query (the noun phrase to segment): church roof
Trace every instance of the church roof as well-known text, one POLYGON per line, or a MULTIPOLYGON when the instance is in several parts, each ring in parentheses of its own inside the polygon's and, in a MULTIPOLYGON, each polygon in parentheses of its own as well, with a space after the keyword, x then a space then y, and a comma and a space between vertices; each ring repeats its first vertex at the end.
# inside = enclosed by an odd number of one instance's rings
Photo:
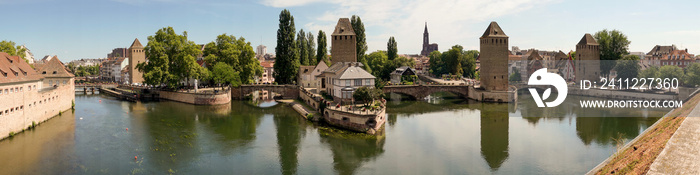
POLYGON ((427 25, 427 21, 425 24, 425 26, 424 33, 428 33, 427 25))
POLYGON ((498 24, 494 21, 492 21, 489 25, 484 33, 481 37, 481 38, 488 37, 508 37, 503 31, 498 24))
POLYGON ((356 35, 353 29, 350 21, 349 18, 340 18, 338 22, 332 35, 356 35))
POLYGON ((137 37, 133 42, 131 46, 129 47, 132 48, 143 48, 143 46, 138 39, 137 37))
POLYGON ((586 33, 583 38, 582 38, 578 44, 579 45, 599 45, 595 40, 591 34, 587 33, 586 33))

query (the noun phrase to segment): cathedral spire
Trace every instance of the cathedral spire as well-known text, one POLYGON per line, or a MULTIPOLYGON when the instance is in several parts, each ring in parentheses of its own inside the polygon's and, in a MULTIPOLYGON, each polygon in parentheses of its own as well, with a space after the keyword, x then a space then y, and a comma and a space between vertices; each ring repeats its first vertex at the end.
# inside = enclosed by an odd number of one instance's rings
POLYGON ((427 21, 426 20, 425 25, 424 33, 428 33, 427 25, 427 21))

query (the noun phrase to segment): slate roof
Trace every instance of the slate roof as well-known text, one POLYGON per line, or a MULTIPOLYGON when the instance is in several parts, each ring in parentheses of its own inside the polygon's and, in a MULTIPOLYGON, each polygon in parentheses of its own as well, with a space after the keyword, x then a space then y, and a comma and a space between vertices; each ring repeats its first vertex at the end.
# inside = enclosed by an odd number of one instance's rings
POLYGON ((42 78, 41 76, 37 74, 31 66, 18 56, 11 56, 8 54, 0 51, 0 83, 5 83, 18 82, 38 80, 42 78))
POLYGON ((591 34, 587 33, 586 33, 577 45, 599 45, 595 40, 593 36, 591 34))
POLYGON ((356 35, 353 29, 350 21, 349 18, 340 18, 338 22, 332 35, 356 35))
POLYGON ((503 31, 498 24, 494 21, 492 21, 489 25, 484 33, 481 37, 481 38, 490 37, 508 37, 503 31))
POLYGON ((674 45, 668 46, 664 46, 656 45, 653 49, 646 54, 646 55, 659 56, 664 55, 670 53, 675 50, 679 50, 674 45))
POLYGON ((345 79, 373 79, 377 78, 375 77, 360 67, 356 66, 350 66, 341 73, 334 78, 342 80, 345 79))

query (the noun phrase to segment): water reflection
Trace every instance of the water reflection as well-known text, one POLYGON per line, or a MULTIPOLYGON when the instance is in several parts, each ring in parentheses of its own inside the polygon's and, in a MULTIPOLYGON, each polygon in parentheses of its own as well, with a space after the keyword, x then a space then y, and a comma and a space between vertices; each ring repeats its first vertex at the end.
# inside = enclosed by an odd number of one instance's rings
POLYGON ((319 133, 322 143, 327 144, 333 154, 333 167, 338 174, 345 175, 356 174, 358 169, 365 163, 374 160, 384 152, 385 137, 381 135, 376 137, 370 137, 347 135, 335 133, 333 131, 319 130, 319 133))
POLYGON ((273 118, 277 133, 276 135, 279 154, 279 162, 281 165, 281 170, 282 174, 297 174, 298 161, 299 157, 298 156, 301 138, 305 136, 306 133, 304 128, 306 123, 301 117, 292 115, 291 116, 285 115, 277 115, 273 118))
POLYGON ((504 161, 508 159, 509 154, 508 150, 509 142, 509 126, 508 105, 504 104, 484 104, 480 114, 481 120, 481 153, 483 158, 484 158, 493 172, 499 169, 504 162, 504 161))

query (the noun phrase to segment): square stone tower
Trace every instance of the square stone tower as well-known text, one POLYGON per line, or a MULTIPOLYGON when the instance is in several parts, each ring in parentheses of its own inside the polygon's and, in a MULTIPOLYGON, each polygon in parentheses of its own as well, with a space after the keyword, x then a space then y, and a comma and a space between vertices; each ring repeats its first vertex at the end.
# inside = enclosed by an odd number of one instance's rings
POLYGON ((132 44, 129 49, 129 56, 130 54, 129 62, 129 66, 128 70, 129 74, 129 78, 130 84, 137 83, 143 83, 144 80, 142 72, 138 71, 136 68, 137 64, 145 62, 146 60, 144 49, 144 48, 138 39, 136 38, 132 44))
POLYGON ((480 69, 480 76, 481 88, 490 91, 506 91, 508 83, 508 37, 502 30, 498 24, 495 21, 490 23, 490 24, 484 33, 480 38, 480 62, 481 60, 480 69))
POLYGON ((349 18, 340 18, 336 26, 334 31, 331 36, 332 43, 331 50, 331 60, 332 64, 339 62, 357 62, 356 45, 356 35, 353 29, 349 18))
POLYGON ((576 46, 575 76, 577 82, 583 80, 598 81, 600 76, 600 56, 599 45, 591 34, 586 33, 580 41, 576 46))

